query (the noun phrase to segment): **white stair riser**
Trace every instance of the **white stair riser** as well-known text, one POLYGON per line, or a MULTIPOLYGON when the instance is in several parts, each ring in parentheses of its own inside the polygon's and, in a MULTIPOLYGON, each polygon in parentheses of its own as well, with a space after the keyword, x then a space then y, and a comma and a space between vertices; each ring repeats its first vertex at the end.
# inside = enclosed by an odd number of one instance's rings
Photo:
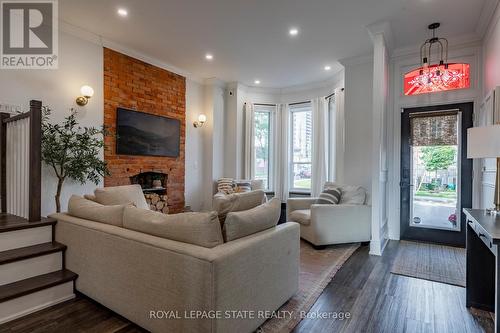
POLYGON ((0 233, 0 252, 39 244, 43 243, 52 242, 52 226, 48 225, 50 226, 45 226, 33 228, 18 230, 0 233))
POLYGON ((0 285, 3 285, 15 282, 32 277, 49 273, 63 269, 62 268, 62 252, 58 252, 14 262, 2 265, 0 265, 0 285))
POLYGON ((0 304, 0 324, 7 322, 40 310, 54 305, 71 299, 75 297, 73 290, 73 280, 65 283, 30 294, 4 302, 0 304))

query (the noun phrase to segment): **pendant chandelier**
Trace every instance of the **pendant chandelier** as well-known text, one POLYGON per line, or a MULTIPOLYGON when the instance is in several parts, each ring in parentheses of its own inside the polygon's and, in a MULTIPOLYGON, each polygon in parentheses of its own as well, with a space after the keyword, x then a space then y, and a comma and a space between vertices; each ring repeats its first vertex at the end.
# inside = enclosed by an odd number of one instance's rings
POLYGON ((440 23, 434 23, 429 25, 427 29, 432 30, 432 38, 426 40, 422 45, 420 49, 421 69, 421 75, 424 74, 424 69, 432 67, 437 68, 434 72, 437 76, 441 76, 441 67, 445 67, 442 69, 448 69, 449 66, 448 61, 448 40, 445 38, 440 38, 436 36, 436 29, 440 28, 440 23), (438 53, 440 56, 439 63, 433 66, 431 60, 432 53, 432 49, 435 44, 438 49, 438 53))
POLYGON ((440 27, 440 23, 432 23, 427 28, 432 31, 432 37, 426 40, 422 45, 420 49, 420 57, 421 67, 405 75, 405 95, 411 95, 465 88, 469 88, 469 64, 448 63, 448 39, 436 36, 436 30, 440 27), (433 54, 437 54, 437 60, 432 59, 433 54))

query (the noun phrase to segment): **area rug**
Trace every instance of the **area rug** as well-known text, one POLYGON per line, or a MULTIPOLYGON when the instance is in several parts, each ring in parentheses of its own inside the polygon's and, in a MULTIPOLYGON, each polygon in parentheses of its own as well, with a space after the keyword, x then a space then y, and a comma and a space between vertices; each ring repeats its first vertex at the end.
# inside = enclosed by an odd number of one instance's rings
POLYGON ((465 249, 461 248, 425 243, 405 241, 401 241, 399 247, 397 256, 392 266, 391 273, 438 282, 465 287, 466 275, 466 254, 465 249))
POLYGON ((311 308, 322 292, 338 271, 347 260, 358 248, 360 244, 351 244, 330 246, 322 250, 316 250, 308 243, 301 240, 300 249, 300 263, 299 290, 293 297, 278 310, 292 314, 279 318, 273 318, 266 321, 257 332, 287 333, 292 331, 295 326, 302 320, 301 316, 301 312, 306 312, 311 308))

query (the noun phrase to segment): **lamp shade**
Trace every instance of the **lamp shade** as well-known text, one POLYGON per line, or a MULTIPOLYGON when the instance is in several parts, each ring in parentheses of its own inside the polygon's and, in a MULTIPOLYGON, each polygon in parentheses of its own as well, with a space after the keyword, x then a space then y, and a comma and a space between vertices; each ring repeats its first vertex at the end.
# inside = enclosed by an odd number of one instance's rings
POLYGON ((467 158, 495 158, 500 157, 500 125, 492 125, 494 126, 479 127, 469 128, 468 131, 467 158))
POLYGON ((93 96, 94 95, 94 91, 93 88, 87 85, 83 85, 85 86, 82 86, 80 91, 83 96, 89 98, 93 96))
POLYGON ((206 122, 207 119, 206 115, 202 114, 201 113, 198 117, 198 121, 202 123, 206 122))

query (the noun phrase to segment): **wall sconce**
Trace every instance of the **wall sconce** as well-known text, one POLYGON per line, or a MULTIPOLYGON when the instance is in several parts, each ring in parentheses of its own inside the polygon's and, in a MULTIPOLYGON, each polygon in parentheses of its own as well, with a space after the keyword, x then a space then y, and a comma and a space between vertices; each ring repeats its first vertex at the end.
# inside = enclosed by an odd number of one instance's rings
POLYGON ((77 97, 76 101, 77 105, 81 106, 85 106, 88 102, 89 99, 94 95, 94 91, 93 88, 87 85, 83 85, 85 86, 82 86, 80 91, 82 95, 82 96, 77 97))
POLYGON ((203 114, 201 114, 198 116, 198 120, 193 123, 194 127, 197 128, 202 127, 204 123, 205 123, 207 119, 205 115, 203 114))

